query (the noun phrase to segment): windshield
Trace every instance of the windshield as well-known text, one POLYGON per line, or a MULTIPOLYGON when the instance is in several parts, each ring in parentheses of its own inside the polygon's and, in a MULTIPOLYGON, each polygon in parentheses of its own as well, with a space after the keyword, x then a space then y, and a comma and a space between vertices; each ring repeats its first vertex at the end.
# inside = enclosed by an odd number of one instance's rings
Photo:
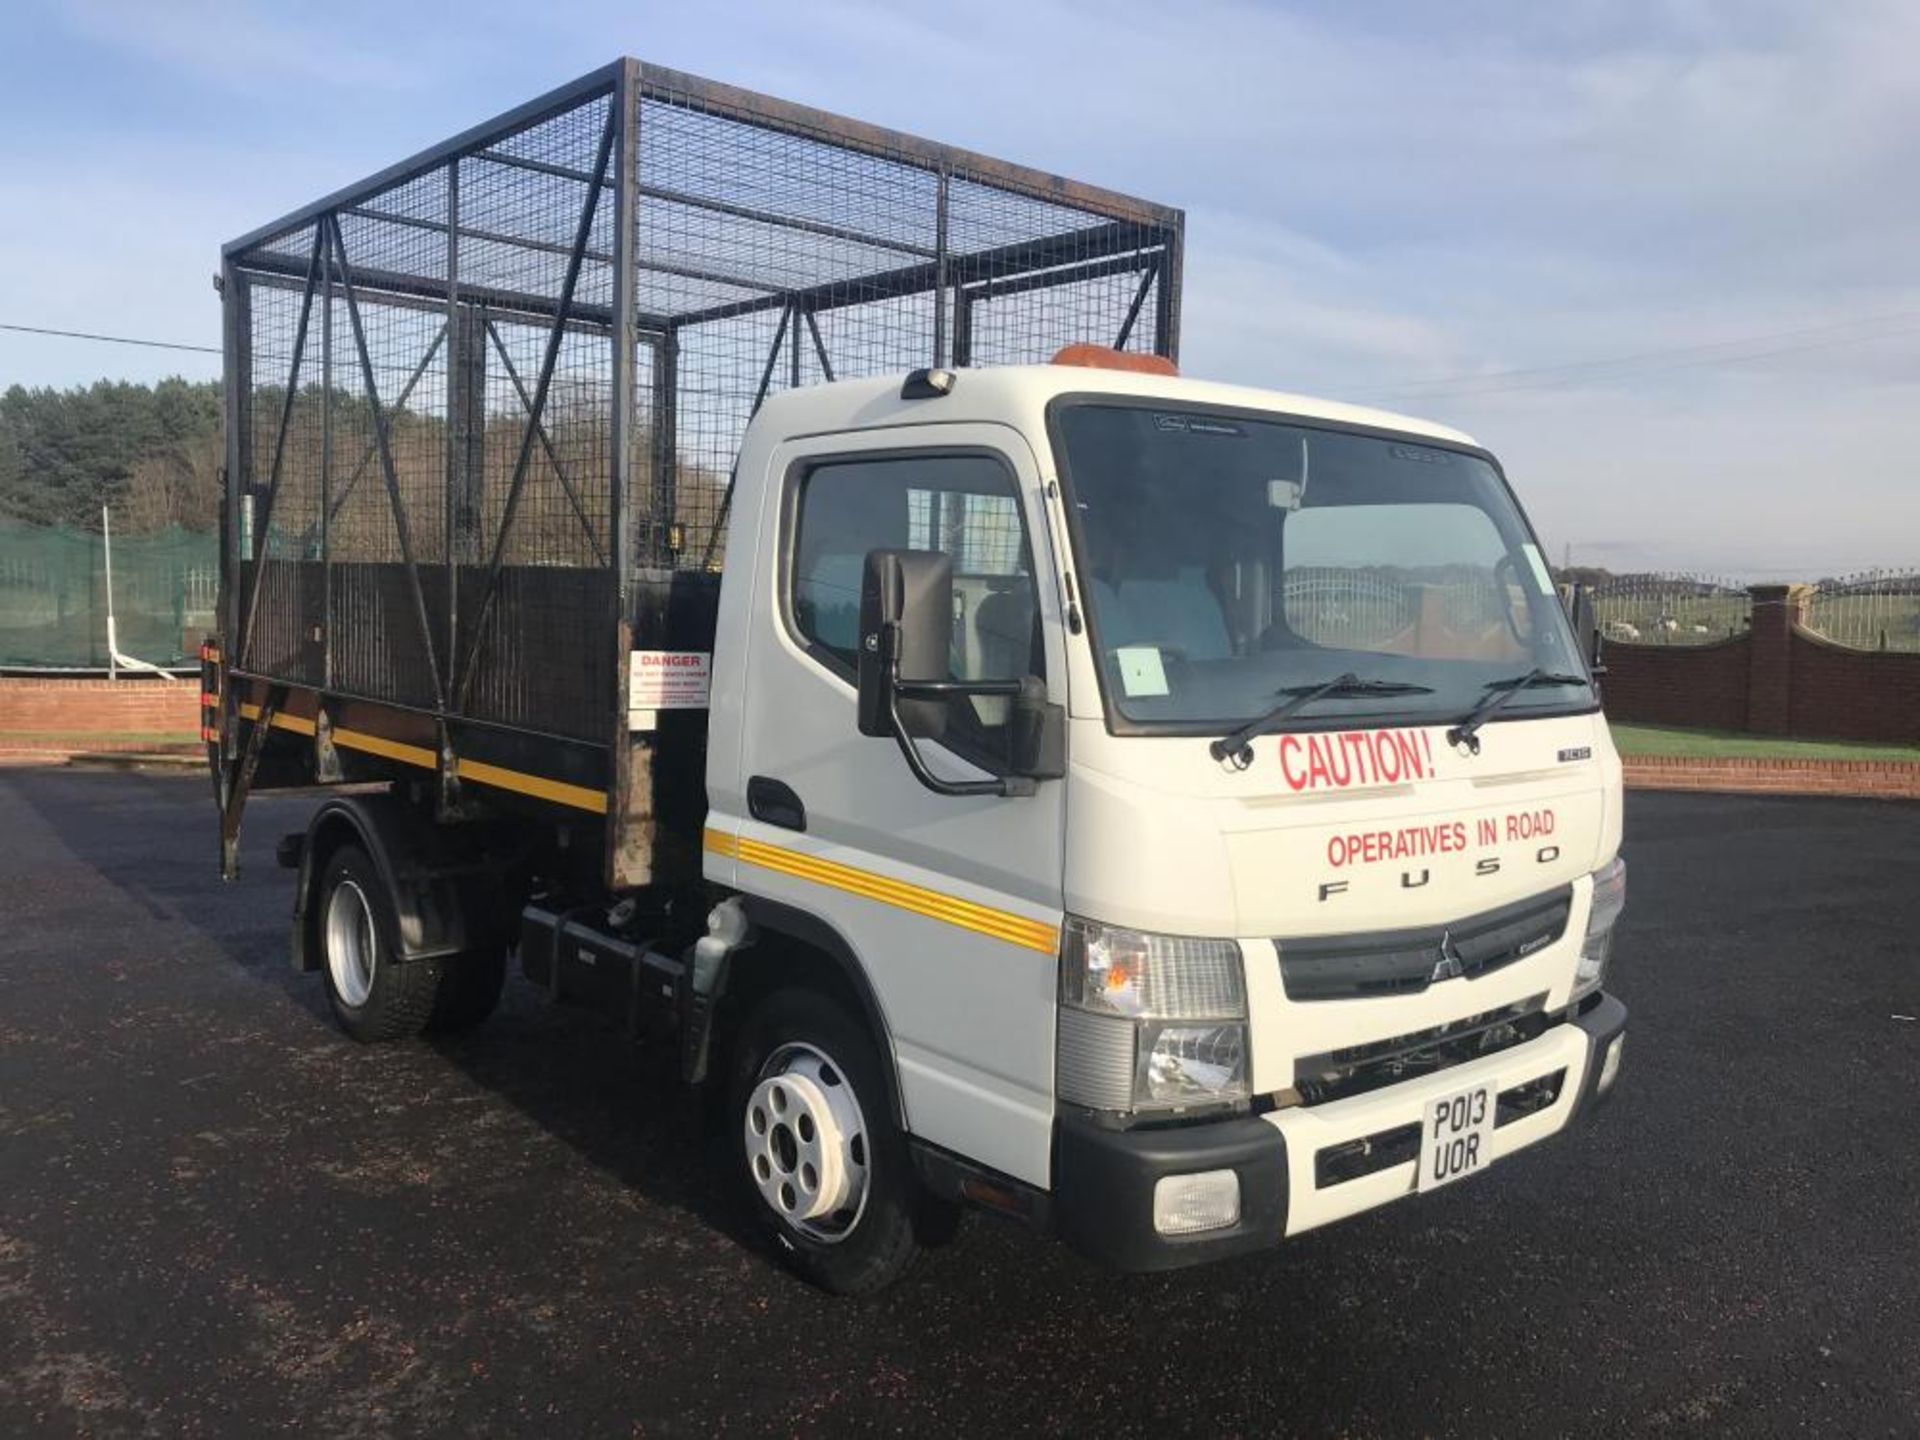
MULTIPOLYGON (((1277 728, 1324 728, 1361 719, 1424 723, 1458 720, 1487 696, 1489 686, 1537 669, 1568 678, 1586 673, 1551 585, 1546 564, 1498 473, 1483 458, 1410 440, 1288 424, 1231 413, 1084 401, 1062 406, 1055 416, 1059 461, 1073 508, 1080 594, 1100 662, 1109 715, 1133 728, 1178 731, 1229 730, 1270 712, 1292 692, 1346 676, 1405 688, 1389 695, 1347 685, 1286 718, 1277 728)), ((1503 716, 1591 708, 1595 696, 1584 682, 1531 684, 1502 709, 1503 716)))

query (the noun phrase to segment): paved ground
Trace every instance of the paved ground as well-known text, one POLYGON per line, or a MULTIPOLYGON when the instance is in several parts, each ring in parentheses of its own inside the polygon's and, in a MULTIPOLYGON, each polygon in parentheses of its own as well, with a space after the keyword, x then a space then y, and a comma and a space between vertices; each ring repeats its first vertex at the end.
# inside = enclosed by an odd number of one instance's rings
POLYGON ((271 838, 302 820, 301 801, 256 802, 245 881, 227 889, 213 881, 209 801, 198 777, 15 771, 0 773, 0 1434, 823 1433, 851 1430, 1497 1435, 1709 1431, 1920 1434, 1920 1021, 1920 905, 1920 807, 1866 802, 1637 795, 1629 803, 1632 894, 1616 979, 1637 1017, 1622 1094, 1592 1127, 1471 1183, 1320 1233, 1253 1262, 1159 1278, 1111 1277, 1000 1222, 979 1218, 878 1303, 835 1303, 797 1285, 750 1247, 695 1144, 648 1094, 646 1062, 588 1016, 544 1008, 520 981, 492 1026, 460 1044, 361 1050, 331 1030, 319 985, 285 967, 286 876, 270 866, 271 838))

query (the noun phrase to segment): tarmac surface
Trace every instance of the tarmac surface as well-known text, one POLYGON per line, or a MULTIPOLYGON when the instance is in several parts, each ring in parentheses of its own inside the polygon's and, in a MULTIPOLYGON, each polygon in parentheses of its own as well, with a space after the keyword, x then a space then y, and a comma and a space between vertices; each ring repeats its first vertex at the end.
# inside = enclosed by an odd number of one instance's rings
POLYGON ((272 866, 273 838, 302 825, 310 800, 262 797, 249 808, 244 879, 220 886, 204 776, 17 770, 0 771, 0 1435, 839 1434, 851 1431, 1185 1435, 1920 1434, 1920 1020, 1920 828, 1920 805, 1859 801, 1634 794, 1628 804, 1629 900, 1612 982, 1634 1013, 1621 1088, 1588 1126, 1459 1185, 1302 1238, 1250 1261, 1156 1277, 1111 1276, 1007 1222, 980 1215, 878 1300, 838 1302, 803 1287, 757 1249, 710 1150, 689 1131, 646 1057, 593 1016, 549 1007, 518 977, 491 1024, 460 1041, 362 1049, 333 1030, 319 981, 286 965, 290 877, 272 866))

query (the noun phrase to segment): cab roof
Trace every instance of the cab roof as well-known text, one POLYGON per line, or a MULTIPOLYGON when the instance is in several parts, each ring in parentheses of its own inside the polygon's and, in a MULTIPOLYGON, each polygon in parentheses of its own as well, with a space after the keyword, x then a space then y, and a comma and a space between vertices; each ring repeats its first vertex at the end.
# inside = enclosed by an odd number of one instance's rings
POLYGON ((839 381, 775 393, 766 399, 757 418, 789 436, 901 425, 968 422, 1005 423, 1029 426, 1043 418, 1047 404, 1059 396, 1088 394, 1136 397, 1175 405, 1220 406, 1347 426, 1367 427, 1478 448, 1472 437, 1456 429, 1388 411, 1291 393, 1189 378, 1062 364, 1038 364, 956 369, 952 392, 936 398, 901 400, 903 373, 839 381))

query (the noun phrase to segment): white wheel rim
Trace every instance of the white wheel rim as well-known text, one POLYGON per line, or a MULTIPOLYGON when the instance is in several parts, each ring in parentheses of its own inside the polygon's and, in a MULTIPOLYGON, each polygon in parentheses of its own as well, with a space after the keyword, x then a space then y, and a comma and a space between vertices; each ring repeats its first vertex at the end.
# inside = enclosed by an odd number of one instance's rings
POLYGON ((810 1044, 794 1043, 778 1048, 766 1063, 744 1109, 743 1134, 749 1175, 765 1202, 781 1220, 817 1243, 832 1244, 846 1238, 860 1222, 869 1190, 871 1151, 863 1113, 844 1068, 810 1044))
POLYGON ((377 945, 371 908, 361 888, 353 880, 341 880, 329 895, 324 927, 327 966, 335 990, 343 1003, 357 1009, 365 1004, 371 992, 377 956, 377 945))

